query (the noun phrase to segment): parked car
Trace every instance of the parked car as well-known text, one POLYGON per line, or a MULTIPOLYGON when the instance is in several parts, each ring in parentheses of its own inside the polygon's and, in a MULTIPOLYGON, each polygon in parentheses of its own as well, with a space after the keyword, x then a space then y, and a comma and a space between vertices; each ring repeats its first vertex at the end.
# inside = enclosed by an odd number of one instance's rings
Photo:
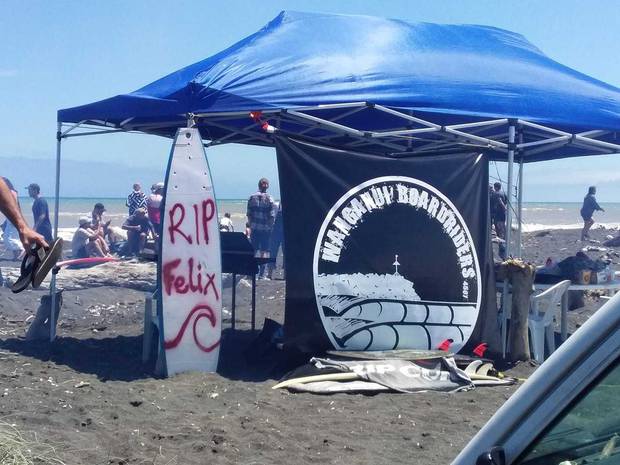
POLYGON ((453 465, 582 465, 594 463, 598 465, 620 464, 620 293, 606 303, 553 354, 495 414, 453 461, 453 465))

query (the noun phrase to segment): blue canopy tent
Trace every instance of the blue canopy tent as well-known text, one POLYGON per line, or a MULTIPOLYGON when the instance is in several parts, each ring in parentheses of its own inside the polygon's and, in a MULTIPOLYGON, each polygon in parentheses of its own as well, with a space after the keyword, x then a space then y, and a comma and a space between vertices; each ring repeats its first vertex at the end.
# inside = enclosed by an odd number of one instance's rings
MULTIPOLYGON (((487 152, 492 160, 508 161, 508 192, 513 188, 513 160, 521 163, 568 157, 620 152, 620 90, 551 60, 519 34, 487 26, 416 23, 377 17, 283 12, 262 29, 216 55, 172 73, 136 91, 78 107, 58 111, 56 197, 58 201, 61 141, 71 137, 118 132, 137 132, 173 137, 178 127, 198 127, 207 146, 225 143, 237 143, 272 146, 275 132, 321 144, 399 157, 451 152, 467 148, 487 152)), ((55 214, 57 227, 58 202, 55 214)))
POLYGON ((371 17, 283 12, 261 30, 220 53, 168 75, 136 91, 86 105, 58 111, 58 121, 169 136, 191 116, 210 143, 234 142, 270 145, 270 138, 248 118, 248 112, 260 110, 281 130, 339 145, 393 153, 416 153, 438 149, 436 142, 447 132, 449 142, 477 143, 494 149, 496 159, 507 159, 506 132, 497 127, 508 122, 489 119, 515 119, 524 143, 544 140, 543 134, 576 136, 535 145, 519 147, 525 162, 584 154, 581 146, 596 140, 601 148, 617 150, 615 133, 620 127, 620 90, 555 62, 518 34, 486 26, 415 23, 371 17), (549 130, 522 123, 549 126, 549 130), (323 121, 339 123, 316 125, 323 121), (607 132, 582 134, 594 130, 607 132))

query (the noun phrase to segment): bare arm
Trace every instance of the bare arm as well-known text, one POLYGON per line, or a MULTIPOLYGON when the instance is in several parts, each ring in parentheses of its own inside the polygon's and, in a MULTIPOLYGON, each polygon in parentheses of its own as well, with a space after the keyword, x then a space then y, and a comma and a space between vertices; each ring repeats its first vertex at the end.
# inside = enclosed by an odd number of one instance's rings
POLYGON ((23 216, 13 195, 2 178, 0 178, 0 210, 15 227, 18 231, 23 245, 27 249, 36 244, 44 247, 48 246, 43 237, 28 227, 28 226, 23 216))

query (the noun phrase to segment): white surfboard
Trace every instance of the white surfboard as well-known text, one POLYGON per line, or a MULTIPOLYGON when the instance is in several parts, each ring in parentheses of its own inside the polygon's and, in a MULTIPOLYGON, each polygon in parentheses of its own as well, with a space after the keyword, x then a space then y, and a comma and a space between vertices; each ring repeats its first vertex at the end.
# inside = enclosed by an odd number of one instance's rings
POLYGON ((158 266, 159 305, 158 310, 165 353, 167 375, 188 371, 212 372, 217 369, 221 331, 221 260, 220 241, 216 203, 210 172, 199 131, 194 128, 184 128, 177 131, 170 157, 166 179, 165 207, 162 213, 161 247, 158 266))

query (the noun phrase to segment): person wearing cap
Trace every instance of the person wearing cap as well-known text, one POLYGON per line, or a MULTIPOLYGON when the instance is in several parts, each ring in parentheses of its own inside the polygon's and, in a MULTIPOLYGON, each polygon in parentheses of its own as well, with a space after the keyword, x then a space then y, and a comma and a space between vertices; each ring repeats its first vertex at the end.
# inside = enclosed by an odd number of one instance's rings
POLYGON ((35 183, 32 183, 27 187, 29 196, 34 199, 32 210, 34 218, 34 230, 43 236, 48 243, 53 242, 52 229, 49 217, 49 210, 47 202, 41 194, 39 185, 35 183))
POLYGON ((142 253, 145 247, 148 234, 151 233, 154 238, 156 234, 152 225, 147 216, 147 212, 146 208, 139 208, 135 210, 134 215, 129 216, 121 228, 127 231, 128 247, 129 254, 136 255, 142 253))
MULTIPOLYGON (((28 250, 35 245, 41 247, 49 247, 43 236, 39 234, 28 226, 21 212, 17 199, 17 195, 12 192, 14 188, 8 186, 4 178, 0 175, 0 211, 6 218, 8 223, 15 227, 18 233, 19 237, 24 249, 28 250)), ((3 280, 1 271, 0 273, 0 284, 3 280)))
POLYGON ((79 219, 79 226, 75 232, 72 239, 72 254, 73 258, 104 257, 109 256, 109 254, 102 246, 102 241, 105 245, 105 241, 91 228, 91 221, 89 217, 84 216, 79 219))

